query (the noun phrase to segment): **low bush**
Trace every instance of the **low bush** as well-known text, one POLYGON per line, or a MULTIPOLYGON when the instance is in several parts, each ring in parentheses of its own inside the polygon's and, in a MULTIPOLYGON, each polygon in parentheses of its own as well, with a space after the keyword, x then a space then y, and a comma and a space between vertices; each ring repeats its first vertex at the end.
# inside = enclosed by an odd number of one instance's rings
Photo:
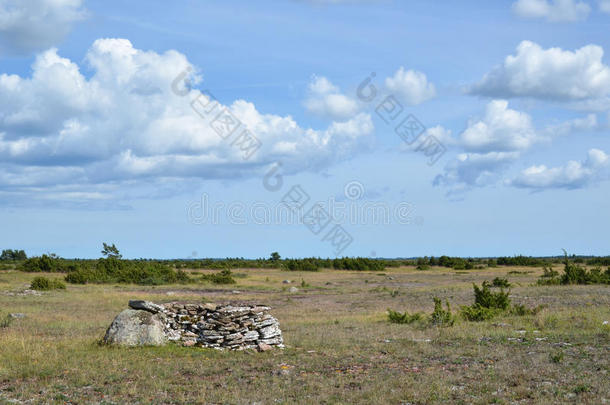
POLYGON ((99 259, 91 265, 82 265, 73 271, 69 272, 65 279, 69 283, 77 284, 98 283, 113 283, 147 285, 157 285, 177 283, 187 283, 191 281, 190 277, 182 270, 177 271, 162 263, 142 261, 132 261, 124 260, 114 257, 99 259))
POLYGON ((430 317, 430 324, 437 326, 451 326, 455 323, 455 318, 451 312, 450 304, 446 300, 446 310, 443 308, 441 300, 438 298, 434 297, 434 308, 433 312, 430 317))
POLYGON ((493 279, 492 282, 491 286, 496 287, 505 288, 509 288, 511 285, 506 278, 501 278, 497 277, 493 279))
POLYGON ((26 260, 18 267, 18 270, 26 272, 55 272, 66 273, 70 271, 75 271, 77 267, 75 263, 62 259, 53 254, 48 255, 44 254, 39 257, 33 257, 26 260))
POLYGON ((43 291, 48 291, 58 289, 66 289, 66 285, 59 280, 49 279, 45 277, 35 277, 32 281, 30 287, 32 290, 43 291))
POLYGON ((295 259, 287 259, 284 264, 287 270, 292 271, 318 271, 319 267, 317 262, 313 259, 303 259, 299 260, 295 259))
POLYGON ((487 308, 505 310, 510 306, 509 291, 505 292, 502 288, 499 292, 491 292, 489 288, 489 283, 484 281, 480 289, 475 283, 473 286, 475 297, 475 301, 474 305, 483 307, 487 308))
POLYGON ((410 324, 414 322, 418 321, 422 319, 422 314, 418 313, 410 314, 407 312, 402 313, 388 309, 388 319, 391 323, 404 324, 410 324))
POLYGON ((600 267, 596 267, 588 271, 587 269, 571 262, 566 251, 564 249, 564 273, 560 276, 555 270, 544 268, 544 272, 537 282, 538 285, 559 285, 582 284, 610 284, 610 267, 604 273, 600 267))
MULTIPOLYGON (((540 306, 535 308, 528 308, 522 305, 511 305, 511 301, 509 297, 509 291, 504 291, 503 286, 499 292, 491 292, 489 282, 483 282, 480 288, 474 283, 473 286, 475 297, 475 301, 473 305, 469 306, 462 306, 460 310, 461 317, 469 321, 482 321, 489 320, 503 313, 507 313, 518 316, 532 315, 537 313, 544 307, 540 306)), ((502 280, 499 284, 505 284, 502 280)))
POLYGON ((236 282, 234 278, 232 277, 232 273, 230 269, 226 269, 217 273, 211 274, 202 275, 202 280, 211 282, 215 284, 235 284, 236 282))

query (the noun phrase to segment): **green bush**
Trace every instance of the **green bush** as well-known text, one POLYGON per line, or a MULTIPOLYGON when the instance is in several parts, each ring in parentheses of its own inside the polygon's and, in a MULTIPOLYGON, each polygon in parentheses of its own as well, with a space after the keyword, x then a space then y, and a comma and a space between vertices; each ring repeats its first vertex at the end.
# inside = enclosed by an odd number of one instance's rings
POLYGON ((509 288, 511 285, 506 278, 501 278, 497 277, 492 280, 492 284, 490 284, 494 287, 507 288, 509 288))
POLYGON ((571 262, 566 251, 564 249, 564 273, 559 277, 558 273, 550 268, 544 268, 544 272, 537 282, 538 285, 551 285, 590 284, 610 284, 610 268, 603 273, 601 267, 594 268, 589 271, 582 267, 576 264, 571 262))
POLYGON ((510 306, 509 292, 504 292, 503 288, 498 292, 491 292, 489 288, 489 284, 487 282, 483 282, 482 287, 480 288, 474 284, 473 285, 475 297, 475 301, 474 305, 477 305, 486 308, 505 310, 510 306))
POLYGON ((230 269, 225 269, 218 273, 211 274, 202 276, 202 280, 211 282, 215 284, 235 284, 236 282, 232 276, 232 273, 230 269))
POLYGON ((443 309, 441 299, 434 297, 434 310, 430 317, 430 324, 437 326, 451 326, 454 324, 455 318, 452 314, 449 302, 446 300, 446 310, 443 309))
POLYGON ((25 272, 67 272, 73 269, 72 268, 69 262, 60 258, 53 254, 49 255, 44 254, 39 257, 33 257, 25 260, 17 269, 25 272))
POLYGON ((66 289, 66 285, 59 280, 49 279, 45 277, 37 277, 32 280, 30 287, 32 290, 45 291, 53 290, 58 289, 66 289))
POLYGON ((91 265, 82 265, 73 271, 69 272, 65 279, 67 282, 76 284, 99 283, 113 283, 147 285, 157 285, 179 283, 186 283, 191 281, 190 277, 182 270, 177 271, 162 263, 156 262, 124 260, 114 257, 99 259, 91 265))
POLYGON ((295 259, 289 259, 285 261, 285 266, 287 270, 294 271, 318 271, 319 267, 314 259, 303 259, 299 260, 295 259))
MULTIPOLYGON (((509 291, 505 292, 503 288, 498 292, 492 292, 489 288, 490 283, 484 282, 480 288, 473 283, 475 298, 474 304, 470 306, 462 306, 460 310, 461 317, 469 321, 482 321, 489 320, 500 314, 505 313, 518 316, 530 315, 538 313, 543 307, 528 308, 522 305, 511 305, 511 301, 509 297, 509 291)), ((503 281, 498 284, 505 284, 503 281)))
POLYGON ((12 316, 9 314, 3 315, 1 312, 0 314, 0 328, 5 328, 9 327, 13 320, 14 320, 12 316))
POLYGON ((410 314, 407 312, 402 313, 388 309, 388 318, 390 322, 400 324, 410 324, 414 322, 418 321, 422 319, 422 314, 418 313, 410 314))

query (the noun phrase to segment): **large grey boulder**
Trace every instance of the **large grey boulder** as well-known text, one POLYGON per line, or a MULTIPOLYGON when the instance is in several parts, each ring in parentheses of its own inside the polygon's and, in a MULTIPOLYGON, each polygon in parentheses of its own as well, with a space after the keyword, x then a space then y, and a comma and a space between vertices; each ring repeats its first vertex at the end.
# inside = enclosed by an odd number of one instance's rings
POLYGON ((106 344, 125 346, 159 346, 167 343, 167 337, 164 331, 164 324, 160 315, 143 310, 126 309, 119 314, 114 320, 108 329, 103 339, 106 344))

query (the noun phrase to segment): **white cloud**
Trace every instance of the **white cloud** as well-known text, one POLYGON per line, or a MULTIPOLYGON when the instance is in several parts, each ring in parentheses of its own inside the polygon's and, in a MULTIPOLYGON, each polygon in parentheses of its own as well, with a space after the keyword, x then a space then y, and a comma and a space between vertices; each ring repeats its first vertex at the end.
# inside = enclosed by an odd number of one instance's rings
POLYGON ((605 13, 610 13, 610 0, 599 0, 599 10, 605 13))
POLYGON ((226 107, 243 124, 229 140, 222 139, 209 124, 214 115, 206 121, 191 108, 191 100, 203 100, 200 90, 189 89, 184 96, 173 93, 171 84, 181 72, 191 68, 191 82, 197 82, 196 70, 182 54, 172 50, 161 54, 136 49, 126 39, 102 39, 95 41, 85 58, 93 72, 90 78, 83 76, 78 65, 58 55, 55 48, 40 54, 33 65, 31 77, 0 74, 0 189, 22 190, 26 188, 71 184, 101 184, 113 181, 119 182, 145 178, 181 178, 198 177, 204 179, 258 176, 274 161, 282 160, 285 173, 320 169, 369 147, 374 129, 371 118, 368 114, 358 114, 347 120, 334 122, 325 130, 316 130, 299 126, 292 117, 261 113, 251 102, 237 100, 229 105, 217 105, 214 111, 219 112, 226 107), (247 160, 238 145, 232 143, 246 126, 262 142, 262 147, 247 160))
POLYGON ((492 184, 497 181, 499 172, 504 170, 517 160, 520 156, 519 152, 490 152, 486 153, 467 153, 459 154, 457 158, 448 163, 443 174, 437 176, 434 181, 434 185, 441 185, 451 187, 450 193, 456 190, 463 190, 464 186, 469 187, 475 186, 480 187, 492 184))
POLYGON ((546 127, 540 131, 536 130, 529 115, 525 113, 508 108, 508 103, 504 100, 494 100, 488 103, 484 117, 480 119, 471 119, 466 128, 460 135, 456 143, 465 153, 460 154, 446 165, 444 172, 435 178, 434 184, 448 187, 448 194, 454 194, 465 191, 473 187, 481 187, 497 183, 508 169, 520 159, 523 152, 529 150, 536 144, 542 142, 548 142, 556 137, 599 128, 596 115, 592 114, 546 127))
POLYGON ((26 54, 44 49, 57 44, 67 35, 73 22, 81 20, 85 17, 85 11, 81 8, 82 0, 0 0, 0 56, 7 53, 12 54, 26 54))
POLYGON ((394 76, 386 78, 385 84, 389 91, 395 94, 400 99, 410 105, 415 105, 420 104, 436 96, 435 86, 431 83, 429 83, 425 74, 424 73, 412 70, 404 71, 406 70, 402 67, 397 71, 395 72, 394 76))
POLYGON ((561 188, 572 189, 581 188, 594 181, 599 179, 603 168, 607 166, 609 161, 609 156, 604 152, 598 149, 590 149, 586 160, 582 162, 574 161, 569 161, 566 165, 552 168, 548 168, 544 165, 536 166, 532 166, 522 171, 516 178, 509 182, 512 186, 523 188, 537 189, 538 190, 556 188, 561 188))
POLYGON ((559 48, 542 49, 538 44, 528 41, 523 41, 518 45, 516 55, 508 55, 503 64, 495 68, 489 73, 484 76, 482 80, 471 88, 471 93, 495 97, 530 97, 544 99, 569 100, 581 100, 595 98, 600 98, 610 95, 610 68, 601 61, 605 51, 598 45, 588 45, 574 51, 565 51, 559 48))
POLYGON ((465 150, 475 152, 483 153, 493 151, 503 152, 518 151, 528 149, 538 138, 531 121, 531 117, 525 113, 514 110, 508 108, 508 102, 504 100, 494 100, 488 103, 486 110, 485 117, 480 120, 471 120, 466 129, 460 136, 460 141, 465 150))
POLYGON ((586 3, 582 1, 574 0, 519 0, 512 5, 512 9, 515 14, 523 18, 540 18, 552 22, 571 22, 582 21, 586 19, 591 11, 591 7, 586 3))
POLYGON ((314 115, 324 118, 339 120, 344 120, 352 117, 357 114, 359 110, 359 106, 356 100, 341 93, 338 87, 332 84, 327 78, 323 77, 314 76, 309 86, 308 96, 304 103, 307 110, 314 115))
POLYGON ((585 117, 581 118, 577 118, 563 122, 559 124, 549 126, 544 129, 544 133, 549 136, 563 136, 576 133, 596 130, 600 128, 596 114, 589 114, 585 117))

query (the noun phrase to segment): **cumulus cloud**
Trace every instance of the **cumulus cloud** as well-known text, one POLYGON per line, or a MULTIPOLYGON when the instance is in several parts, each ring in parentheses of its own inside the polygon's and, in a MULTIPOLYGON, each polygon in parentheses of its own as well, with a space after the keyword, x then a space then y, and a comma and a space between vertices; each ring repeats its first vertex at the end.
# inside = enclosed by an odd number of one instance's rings
POLYGON ((586 3, 582 1, 572 0, 519 0, 512 5, 512 9, 515 14, 523 18, 542 19, 552 22, 572 22, 586 20, 592 8, 586 3))
MULTIPOLYGON (((443 172, 435 178, 434 185, 447 187, 450 195, 460 193, 474 187, 481 187, 498 183, 504 175, 521 157, 523 153, 539 143, 548 143, 555 137, 600 129, 596 114, 593 114, 547 126, 539 130, 534 127, 531 117, 526 113, 510 109, 506 100, 493 100, 487 104, 484 116, 479 119, 471 119, 466 128, 455 141, 454 145, 464 151, 446 165, 443 172)), ((580 164, 583 172, 604 160, 597 152, 593 152, 587 164, 580 164)), ((541 170, 545 176, 549 176, 549 170, 555 173, 559 169, 548 169, 539 167, 533 167, 529 169, 532 175, 541 170)), ((513 182, 514 185, 523 186, 527 184, 523 176, 513 182)))
POLYGON ((494 97, 529 97, 542 99, 563 100, 579 100, 600 98, 610 96, 610 68, 601 61, 605 51, 598 45, 588 45, 574 51, 564 50, 557 48, 544 49, 536 43, 529 41, 523 41, 517 46, 516 55, 508 55, 503 63, 484 76, 482 80, 471 88, 471 93, 494 97))
POLYGON ((57 44, 69 33, 72 23, 81 20, 85 17, 85 12, 82 7, 82 0, 1 0, 0 5, 0 56, 7 54, 26 54, 44 49, 57 44))
POLYGON ((327 78, 323 77, 314 76, 309 86, 308 95, 304 103, 307 110, 314 115, 324 118, 343 120, 347 119, 356 115, 359 109, 358 102, 353 98, 342 94, 337 86, 333 85, 327 78))
POLYGON ((471 120, 466 129, 460 136, 460 141, 465 150, 476 152, 486 152, 495 151, 502 152, 519 151, 527 149, 539 138, 535 131, 531 121, 531 117, 525 113, 509 109, 507 100, 493 100, 487 106, 484 118, 480 120, 471 120))
POLYGON ((31 77, 2 74, 0 80, 0 190, 18 191, 51 185, 82 184, 87 185, 160 178, 232 178, 259 175, 275 161, 282 160, 285 173, 321 169, 370 146, 374 129, 370 115, 361 113, 346 120, 334 121, 328 128, 319 130, 301 127, 293 118, 260 112, 251 101, 238 100, 226 105, 212 101, 200 91, 189 87, 178 92, 172 91, 172 82, 186 71, 189 83, 196 83, 200 77, 185 56, 175 51, 160 53, 138 50, 126 39, 99 39, 90 47, 85 59, 93 73, 89 78, 83 76, 77 64, 59 55, 55 48, 39 54, 33 65, 31 77), (260 142, 260 149, 248 149, 248 159, 245 154, 242 134, 247 128, 260 142), (223 111, 235 117, 240 124, 227 135, 229 125, 214 119, 223 111), (214 111, 204 117, 204 110, 214 111))
POLYGON ((522 171, 516 178, 509 182, 512 186, 538 190, 564 188, 565 189, 574 189, 581 188, 592 182, 600 179, 604 168, 608 166, 609 156, 604 152, 598 149, 591 149, 588 153, 588 157, 582 162, 574 161, 570 161, 564 166, 549 168, 544 165, 532 166, 522 171))
POLYGON ((490 152, 486 153, 463 153, 458 155, 456 159, 448 163, 443 174, 437 176, 432 184, 447 186, 451 187, 450 193, 456 190, 463 190, 465 186, 475 186, 480 187, 495 183, 499 172, 504 170, 517 160, 520 156, 519 152, 490 152))
POLYGON ((403 66, 397 71, 395 72, 394 76, 386 78, 385 83, 388 90, 396 95, 400 99, 410 105, 418 105, 436 96, 436 92, 435 87, 432 83, 428 82, 426 75, 424 73, 412 70, 405 70, 403 66))

